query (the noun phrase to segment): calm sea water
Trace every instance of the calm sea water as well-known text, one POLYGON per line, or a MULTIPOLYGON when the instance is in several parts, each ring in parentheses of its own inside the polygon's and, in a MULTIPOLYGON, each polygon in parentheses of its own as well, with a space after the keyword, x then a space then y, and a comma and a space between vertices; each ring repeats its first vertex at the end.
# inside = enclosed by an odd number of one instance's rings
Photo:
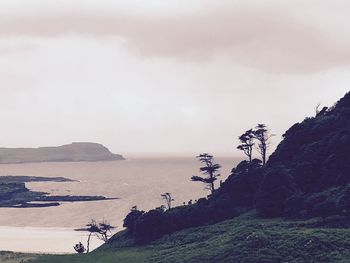
MULTIPOLYGON (((58 207, 17 209, 19 208, 0 208, 0 250, 24 251, 29 252, 73 252, 72 247, 78 241, 85 242, 85 233, 73 231, 73 229, 82 227, 91 219, 101 220, 106 219, 120 230, 122 226, 122 221, 132 206, 137 205, 139 209, 148 210, 163 204, 160 194, 170 191, 175 199, 174 205, 180 205, 184 202, 206 196, 209 192, 205 190, 203 184, 189 181, 192 175, 198 175, 199 163, 193 158, 166 157, 162 158, 157 157, 131 157, 124 161, 102 162, 52 163, 8 164, 0 166, 0 175, 26 175, 52 177, 60 176, 80 181, 59 183, 47 182, 28 183, 27 187, 33 190, 47 192, 54 195, 101 195, 120 198, 116 200, 89 202, 65 203, 58 207)), ((231 170, 237 163, 239 159, 224 157, 215 160, 222 165, 221 174, 224 181, 231 170)), ((95 248, 99 243, 95 240, 95 248)))

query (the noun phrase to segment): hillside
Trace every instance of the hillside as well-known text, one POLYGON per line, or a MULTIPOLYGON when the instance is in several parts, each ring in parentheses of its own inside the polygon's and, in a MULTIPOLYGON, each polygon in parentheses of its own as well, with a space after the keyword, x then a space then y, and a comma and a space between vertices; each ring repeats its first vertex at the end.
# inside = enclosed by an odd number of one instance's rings
POLYGON ((282 216, 294 217, 317 216, 326 216, 334 214, 342 214, 349 217, 350 210, 350 92, 331 108, 324 107, 315 117, 306 118, 303 122, 293 125, 284 135, 284 139, 270 158, 266 167, 264 179, 261 184, 260 191, 257 196, 257 208, 262 216, 282 216))
POLYGON ((121 262, 125 263, 150 262, 204 262, 274 263, 286 262, 293 263, 307 262, 312 263, 344 263, 350 261, 350 229, 336 228, 317 228, 317 220, 305 221, 287 221, 279 219, 257 219, 250 213, 237 218, 212 225, 184 230, 158 240, 146 246, 133 246, 123 233, 118 234, 111 243, 87 255, 44 256, 30 262, 35 263, 104 263, 121 262))
MULTIPOLYGON (((268 218, 280 217, 304 220, 320 217, 325 225, 329 218, 336 216, 344 221, 343 227, 349 227, 350 201, 350 92, 346 96, 330 108, 325 107, 314 116, 306 118, 303 122, 296 124, 286 132, 283 140, 266 164, 257 159, 243 161, 233 169, 231 174, 226 181, 222 183, 220 188, 216 190, 206 198, 202 198, 193 204, 185 205, 170 209, 156 208, 146 212, 133 209, 125 218, 124 225, 128 230, 128 235, 134 238, 138 244, 146 244, 173 233, 185 229, 213 224, 238 216, 255 208, 258 216, 268 218)), ((269 137, 267 129, 260 130, 265 125, 258 125, 260 134, 266 141, 269 137)), ((257 128, 250 130, 255 143, 259 144, 254 133, 257 128)), ((217 165, 211 161, 208 165, 217 165)))
MULTIPOLYGON (((234 168, 226 181, 221 183, 219 189, 213 189, 212 194, 207 197, 173 208, 158 207, 146 212, 133 208, 123 222, 127 230, 116 235, 109 240, 108 244, 87 255, 61 256, 49 256, 36 259, 36 263, 53 262, 174 262, 242 262, 251 263, 350 262, 350 145, 350 92, 340 101, 330 108, 325 107, 314 116, 306 118, 303 122, 293 125, 284 135, 284 139, 267 162, 251 158, 242 162, 234 168)), ((210 155, 210 160, 202 170, 217 166, 210 155)), ((262 142, 256 138, 256 128, 249 130, 256 143, 262 142)), ((260 133, 265 139, 270 137, 266 128, 260 133)), ((264 124, 256 127, 266 127, 264 124)))
POLYGON ((68 162, 91 161, 101 161, 122 160, 124 159, 122 155, 116 154, 111 153, 107 148, 100 144, 94 143, 87 143, 74 143, 66 145, 54 147, 26 148, 0 148, 0 163, 17 163, 40 162, 68 162))

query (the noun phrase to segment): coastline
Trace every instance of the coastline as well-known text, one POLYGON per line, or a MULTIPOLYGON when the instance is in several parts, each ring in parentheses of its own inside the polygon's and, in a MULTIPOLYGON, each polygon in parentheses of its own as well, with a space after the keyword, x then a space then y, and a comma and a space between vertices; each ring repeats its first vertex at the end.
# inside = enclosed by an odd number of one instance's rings
MULTIPOLYGON (((79 242, 85 243, 87 234, 80 231, 76 231, 72 228, 41 227, 24 227, 4 226, 0 226, 0 246, 2 251, 9 251, 19 253, 42 254, 74 254, 73 245, 79 242)), ((93 237, 91 244, 91 248, 95 250, 102 242, 93 237)))

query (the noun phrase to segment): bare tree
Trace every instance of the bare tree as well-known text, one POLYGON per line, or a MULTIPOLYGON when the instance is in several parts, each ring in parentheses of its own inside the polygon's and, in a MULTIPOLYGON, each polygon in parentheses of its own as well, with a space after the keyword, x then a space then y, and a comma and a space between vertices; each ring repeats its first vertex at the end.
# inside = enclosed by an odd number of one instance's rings
POLYGON ((267 158, 267 152, 270 145, 270 140, 274 135, 270 133, 265 124, 258 124, 253 132, 254 136, 255 139, 258 140, 258 144, 257 147, 256 147, 260 154, 261 154, 263 166, 266 164, 267 158))
POLYGON ((317 116, 320 112, 321 103, 319 102, 315 107, 315 116, 317 116))
POLYGON ((112 230, 116 228, 108 223, 106 220, 100 221, 102 222, 97 223, 96 220, 92 219, 86 226, 86 228, 82 230, 84 230, 89 232, 87 243, 87 246, 86 253, 89 253, 90 249, 90 243, 92 234, 93 235, 97 237, 99 239, 106 243, 108 240, 112 235, 112 230))
POLYGON ((239 141, 242 143, 236 148, 243 151, 246 156, 247 154, 250 163, 252 160, 253 147, 255 143, 254 142, 254 133, 252 129, 250 129, 240 136, 239 137, 239 141))
POLYGON ((207 153, 203 153, 196 157, 196 158, 206 166, 200 167, 200 172, 202 172, 207 177, 193 176, 191 178, 192 181, 197 181, 205 183, 207 186, 206 188, 210 190, 212 194, 213 193, 215 189, 215 187, 214 183, 220 175, 217 171, 222 167, 218 164, 216 164, 215 165, 213 156, 207 153))
POLYGON ((161 194, 161 198, 165 200, 167 205, 167 209, 171 209, 171 205, 172 201, 176 200, 172 198, 171 193, 163 193, 165 194, 161 194))

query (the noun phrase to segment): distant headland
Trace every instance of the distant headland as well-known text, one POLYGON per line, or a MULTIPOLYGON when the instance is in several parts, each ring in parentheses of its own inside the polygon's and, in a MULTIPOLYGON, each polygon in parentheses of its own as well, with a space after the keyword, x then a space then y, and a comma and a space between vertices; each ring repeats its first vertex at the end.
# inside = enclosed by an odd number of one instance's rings
POLYGON ((107 148, 101 144, 88 142, 75 142, 70 144, 61 146, 53 147, 25 148, 0 148, 0 164, 22 163, 43 162, 81 162, 85 161, 90 162, 97 161, 101 161, 124 160, 124 157, 122 155, 113 153, 107 148))

